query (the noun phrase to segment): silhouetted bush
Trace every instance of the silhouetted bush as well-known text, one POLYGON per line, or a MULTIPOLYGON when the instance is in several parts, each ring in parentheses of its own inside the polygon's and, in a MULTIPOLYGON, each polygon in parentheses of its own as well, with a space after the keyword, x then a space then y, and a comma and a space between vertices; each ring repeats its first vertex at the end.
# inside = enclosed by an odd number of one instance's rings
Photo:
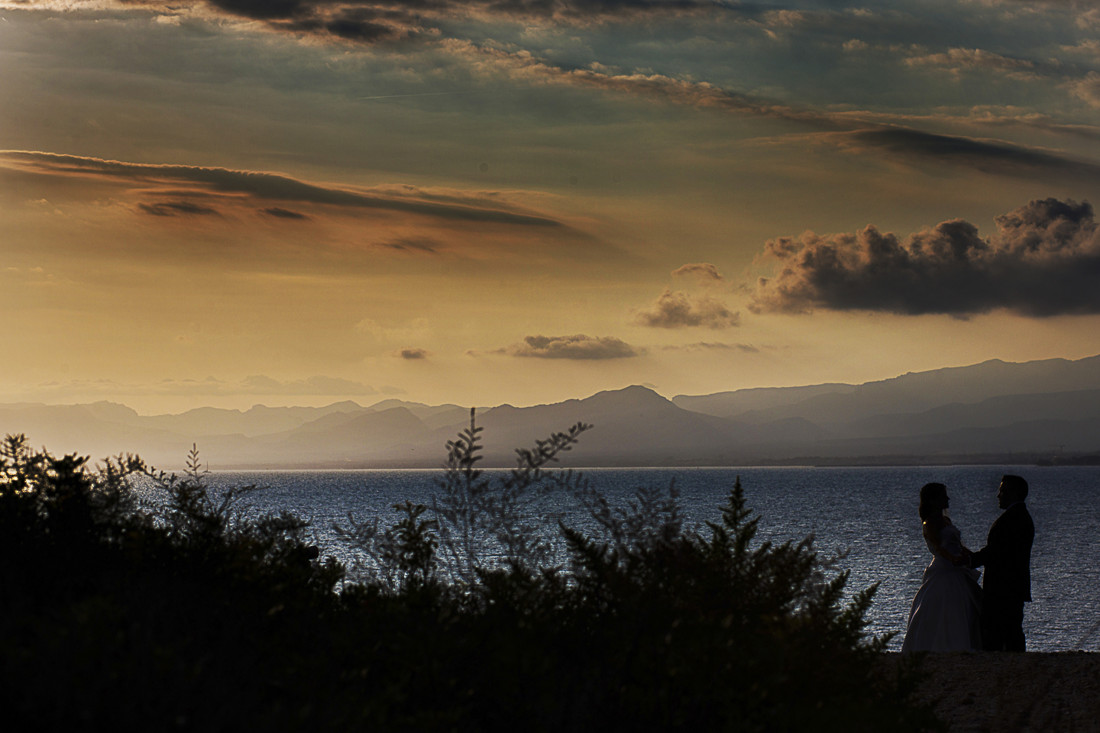
POLYGON ((847 574, 835 572, 817 556, 810 541, 777 545, 759 542, 738 481, 719 520, 700 531, 683 529, 675 492, 640 491, 628 507, 614 507, 577 474, 544 471, 587 428, 581 424, 517 454, 517 468, 501 480, 478 472, 479 430, 473 423, 450 448, 440 494, 430 507, 405 502, 393 527, 354 522, 344 535, 361 546, 369 572, 364 581, 340 583, 342 568, 306 542, 305 523, 290 515, 253 516, 240 503, 255 487, 215 491, 208 486, 194 451, 182 478, 155 473, 134 457, 118 458, 93 471, 83 459, 31 450, 21 436, 9 437, 0 449, 0 629, 1 724, 12 730, 580 730, 921 730, 933 720, 907 701, 907 679, 878 675, 884 640, 865 637, 865 615, 875 588, 843 598, 847 574), (551 526, 569 558, 561 563, 528 500, 548 490, 569 491, 589 510, 596 532, 551 526))

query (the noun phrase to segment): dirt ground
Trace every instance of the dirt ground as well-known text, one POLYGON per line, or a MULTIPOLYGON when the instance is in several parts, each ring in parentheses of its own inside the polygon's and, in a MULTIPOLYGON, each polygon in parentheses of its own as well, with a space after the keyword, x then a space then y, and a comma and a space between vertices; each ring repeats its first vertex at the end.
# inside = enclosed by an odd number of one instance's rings
MULTIPOLYGON (((923 666, 929 674, 917 694, 923 700, 934 703, 937 716, 947 724, 950 733, 1039 731, 1057 733, 1100 732, 1100 653, 1087 652, 1029 653, 958 652, 954 653, 929 653, 924 657, 923 666)), ((900 654, 886 654, 890 664, 900 662, 900 654)))

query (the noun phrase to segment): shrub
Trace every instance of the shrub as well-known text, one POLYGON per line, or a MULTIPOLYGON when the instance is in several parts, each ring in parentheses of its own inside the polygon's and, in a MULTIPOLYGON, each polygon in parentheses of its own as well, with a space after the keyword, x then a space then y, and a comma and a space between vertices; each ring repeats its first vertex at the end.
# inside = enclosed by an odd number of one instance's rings
POLYGON ((232 725, 252 727, 273 712, 271 686, 295 688, 298 678, 296 639, 308 638, 339 605, 333 589, 341 571, 333 562, 318 562, 316 549, 302 543, 302 521, 282 514, 249 520, 235 510, 241 491, 215 496, 204 483, 194 452, 189 472, 181 478, 156 473, 135 457, 114 458, 95 470, 77 456, 56 457, 28 446, 23 436, 8 436, 0 449, 0 589, 0 679, 6 703, 0 720, 12 731, 90 728, 215 730, 232 725), (161 495, 153 504, 141 499, 150 493, 161 495))
POLYGON ((578 423, 565 432, 557 432, 528 449, 516 449, 516 466, 504 474, 487 474, 476 466, 481 459, 480 428, 471 409, 470 425, 446 445, 449 455, 430 507, 404 502, 393 507, 405 516, 388 530, 382 528, 378 515, 364 522, 349 514, 347 526, 335 526, 336 533, 361 552, 360 570, 366 580, 392 590, 404 587, 411 578, 434 580, 438 572, 450 585, 467 586, 476 584, 483 571, 507 567, 538 569, 554 564, 557 527, 547 523, 539 511, 539 502, 550 493, 578 492, 586 485, 581 476, 568 472, 550 472, 546 470, 564 452, 570 451, 590 425, 578 423), (429 510, 432 518, 417 526, 416 519, 429 510), (418 558, 414 567, 410 562, 413 557, 418 558))
POLYGON ((575 444, 584 424, 517 452, 517 467, 502 478, 478 472, 479 428, 472 424, 451 444, 439 495, 430 506, 404 502, 392 527, 360 523, 344 533, 360 544, 373 571, 365 581, 336 587, 343 569, 306 542, 304 521, 286 514, 254 516, 240 504, 256 487, 213 491, 193 450, 182 477, 159 474, 131 456, 114 459, 93 471, 84 459, 31 450, 21 436, 8 437, 0 449, 0 629, 0 683, 7 699, 1 720, 10 729, 373 730, 921 730, 935 721, 908 700, 907 678, 876 675, 885 640, 865 637, 865 616, 874 587, 843 600, 847 578, 818 557, 810 540, 776 545, 760 542, 738 481, 719 520, 700 530, 684 529, 674 485, 664 491, 640 490, 626 507, 615 507, 578 474, 546 470, 557 455, 575 444), (546 491, 569 491, 590 513, 595 531, 537 523, 537 499, 546 491))
POLYGON ((480 430, 472 425, 451 443, 441 494, 429 507, 404 504, 403 532, 373 530, 373 537, 403 538, 401 554, 374 551, 375 576, 358 589, 422 619, 414 635, 444 672, 424 679, 436 706, 419 697, 420 705, 479 729, 508 726, 528 730, 880 730, 921 730, 935 724, 929 713, 907 702, 914 676, 881 677, 880 658, 889 638, 867 638, 865 617, 877 588, 873 586, 844 599, 849 575, 815 552, 812 538, 777 545, 756 540, 758 520, 748 508, 738 479, 718 522, 708 523, 703 532, 685 529, 674 484, 665 490, 639 489, 626 507, 616 507, 578 473, 545 471, 558 451, 572 447, 585 424, 537 444, 535 451, 517 451, 517 468, 495 482, 476 470, 480 430), (545 526, 533 526, 524 499, 549 491, 570 492, 587 511, 595 530, 555 527, 570 561, 559 566, 545 526), (451 567, 447 581, 433 584, 429 593, 385 580, 408 572, 410 555, 423 567, 451 567), (509 541, 513 527, 538 540, 524 545, 509 541), (409 522, 425 514, 431 516, 409 532, 409 522), (486 545, 499 551, 486 557, 486 545))

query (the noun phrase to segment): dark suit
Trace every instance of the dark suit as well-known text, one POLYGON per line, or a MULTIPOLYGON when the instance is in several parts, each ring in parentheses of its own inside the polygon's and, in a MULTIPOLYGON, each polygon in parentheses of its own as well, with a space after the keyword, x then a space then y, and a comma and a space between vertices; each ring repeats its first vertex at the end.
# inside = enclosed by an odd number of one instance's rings
POLYGON ((983 585, 984 593, 982 620, 983 647, 988 650, 1025 651, 1025 640, 1022 628, 1024 603, 1032 600, 1030 577, 1030 556, 1034 538, 1034 524, 1024 502, 1017 502, 1006 509, 990 528, 985 548, 972 555, 972 566, 977 567, 985 566, 983 585))

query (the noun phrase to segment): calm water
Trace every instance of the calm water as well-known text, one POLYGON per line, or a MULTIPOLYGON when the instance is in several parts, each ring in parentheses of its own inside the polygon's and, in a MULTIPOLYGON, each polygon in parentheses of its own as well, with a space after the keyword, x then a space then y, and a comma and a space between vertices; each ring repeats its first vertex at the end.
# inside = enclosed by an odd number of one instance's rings
MULTIPOLYGON (((736 477, 740 475, 749 506, 761 515, 760 538, 783 542, 815 534, 817 548, 824 554, 848 552, 840 566, 851 571, 851 587, 859 589, 876 582, 881 584, 869 616, 873 633, 898 632, 890 648, 899 649, 910 604, 930 557, 921 535, 917 510, 919 486, 935 480, 948 485, 953 522, 962 530, 964 544, 975 549, 982 547, 990 524, 999 515, 995 493, 1002 473, 1019 473, 1030 482, 1028 505, 1037 529, 1032 561, 1034 602, 1025 607, 1025 628, 1029 649, 1037 651, 1100 650, 1100 512, 1100 467, 963 466, 941 467, 674 469, 590 469, 583 472, 612 502, 627 500, 637 486, 665 486, 675 478, 689 522, 716 520, 736 477)), ((407 499, 428 503, 439 471, 330 471, 214 473, 213 484, 258 484, 268 488, 252 496, 250 504, 261 510, 288 509, 312 520, 315 535, 325 554, 351 559, 331 529, 334 523, 346 524, 349 511, 360 520, 381 513, 390 518, 392 504, 407 499)), ((558 508, 569 521, 572 503, 571 498, 558 508)))

